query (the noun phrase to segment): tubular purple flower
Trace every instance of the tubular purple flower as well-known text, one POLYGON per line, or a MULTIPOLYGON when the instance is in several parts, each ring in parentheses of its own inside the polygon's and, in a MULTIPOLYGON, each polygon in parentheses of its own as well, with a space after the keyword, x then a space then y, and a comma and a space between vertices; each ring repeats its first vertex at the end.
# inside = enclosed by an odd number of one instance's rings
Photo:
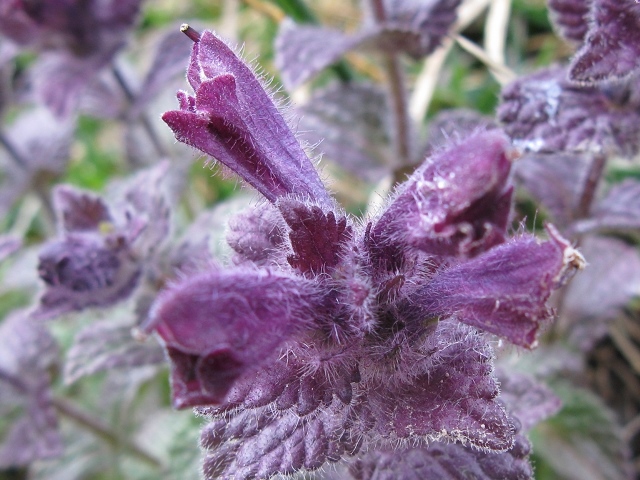
POLYGON ((318 300, 314 285, 308 281, 268 271, 215 271, 198 275, 165 291, 157 301, 149 320, 142 328, 146 331, 156 330, 164 342, 172 364, 171 375, 175 408, 221 403, 236 380, 246 372, 253 372, 276 353, 276 348, 292 336, 303 326, 312 323, 318 300))
POLYGON ((183 92, 177 93, 181 109, 164 113, 163 119, 175 133, 177 139, 210 155, 235 172, 272 202, 283 195, 292 194, 309 198, 324 204, 333 204, 313 165, 302 149, 280 113, 253 73, 219 37, 207 30, 200 36, 192 29, 185 27, 185 31, 194 42, 187 78, 195 93, 195 97, 183 92))
POLYGON ((504 241, 510 210, 512 189, 507 183, 512 161, 516 154, 505 135, 498 130, 475 133, 463 142, 438 153, 426 161, 399 189, 395 198, 371 230, 371 239, 374 249, 408 246, 436 255, 471 255, 476 254, 504 241))

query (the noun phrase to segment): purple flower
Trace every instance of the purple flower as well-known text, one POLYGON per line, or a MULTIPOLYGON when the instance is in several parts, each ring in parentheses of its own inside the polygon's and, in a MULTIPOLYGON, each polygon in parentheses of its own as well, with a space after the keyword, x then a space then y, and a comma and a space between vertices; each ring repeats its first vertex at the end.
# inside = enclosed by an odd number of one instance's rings
MULTIPOLYGON (((235 267, 218 268, 178 281, 160 295, 143 330, 159 333, 170 359, 174 406, 201 406, 211 421, 202 433, 205 478, 263 478, 304 469, 310 470, 351 455, 394 448, 403 439, 422 446, 427 441, 447 440, 490 452, 506 452, 523 443, 516 439, 516 423, 497 399, 499 391, 493 372, 493 351, 485 335, 476 330, 491 332, 524 347, 534 347, 539 330, 552 316, 545 302, 585 261, 551 226, 547 242, 539 242, 529 234, 507 238, 512 189, 508 180, 514 152, 505 135, 497 130, 479 131, 433 154, 400 188, 377 218, 358 223, 331 200, 285 123, 247 67, 213 33, 185 30, 195 43, 187 76, 197 95, 179 94, 182 110, 167 113, 164 117, 180 139, 218 158, 261 192, 270 202, 242 215, 233 223, 229 243, 236 250, 235 267)), ((529 471, 524 449, 497 462, 495 468, 508 468, 516 479, 529 471)))

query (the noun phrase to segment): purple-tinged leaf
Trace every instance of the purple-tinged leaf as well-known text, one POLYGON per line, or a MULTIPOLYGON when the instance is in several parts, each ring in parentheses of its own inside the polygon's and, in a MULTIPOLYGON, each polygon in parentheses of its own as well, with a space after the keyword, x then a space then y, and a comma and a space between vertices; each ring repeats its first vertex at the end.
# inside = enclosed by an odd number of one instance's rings
POLYGON ((505 402, 508 412, 516 418, 521 424, 521 432, 527 432, 538 423, 557 413, 562 405, 561 400, 545 385, 531 376, 509 370, 505 368, 498 368, 497 373, 501 390, 500 399, 505 402))
POLYGON ((143 343, 137 342, 132 335, 132 329, 130 325, 115 324, 111 321, 93 323, 79 332, 67 354, 64 369, 65 383, 70 384, 85 376, 94 374, 98 372, 127 367, 131 369, 140 366, 163 364, 164 360, 164 354, 162 348, 154 341, 143 343))
POLYGON ((332 403, 316 415, 310 415, 302 418, 293 410, 287 410, 276 416, 266 407, 232 413, 228 416, 215 418, 202 430, 201 445, 205 452, 203 471, 205 479, 230 478, 245 480, 257 478, 270 478, 277 474, 289 474, 301 470, 316 470, 328 462, 337 462, 343 455, 355 453, 358 447, 345 433, 348 422, 349 406, 334 398, 332 403))
POLYGON ((428 479, 447 480, 528 480, 533 478, 533 470, 527 459, 531 446, 524 436, 517 434, 514 446, 509 451, 500 453, 485 452, 457 443, 433 443, 427 447, 377 451, 369 452, 350 466, 350 471, 355 480, 424 480, 428 479))
POLYGON ((346 170, 366 180, 377 181, 390 172, 392 157, 391 148, 392 140, 391 127, 389 123, 387 99, 385 92, 375 86, 359 82, 352 84, 335 84, 325 89, 316 91, 310 100, 298 110, 300 117, 298 126, 300 138, 312 145, 318 145, 317 150, 346 170))
POLYGON ((277 348, 303 327, 314 324, 314 308, 320 300, 317 296, 316 287, 309 281, 271 272, 270 271, 215 271, 194 276, 162 293, 153 309, 150 320, 143 328, 148 332, 155 329, 162 339, 172 363, 172 381, 174 405, 178 408, 200 405, 220 404, 236 380, 244 374, 251 374, 277 352, 277 348))
POLYGON ((410 339, 399 342, 397 337, 389 342, 375 346, 370 357, 365 359, 360 367, 365 384, 361 388, 363 392, 363 417, 373 419, 375 432, 392 444, 395 439, 460 441, 486 451, 505 451, 512 447, 515 427, 500 403, 495 400, 500 390, 493 376, 493 353, 486 340, 471 329, 455 321, 440 321, 435 328, 425 329, 426 339, 417 347, 409 348, 410 339))
POLYGON ((572 282, 565 297, 563 308, 563 318, 568 321, 569 339, 583 351, 589 351, 597 341, 606 335, 609 323, 617 318, 623 309, 640 291, 640 255, 636 247, 614 238, 590 236, 584 239, 581 248, 589 262, 585 271, 572 282))
POLYGON ((51 400, 50 381, 48 371, 57 361, 57 348, 53 339, 43 326, 29 319, 25 313, 15 313, 4 320, 0 326, 0 409, 3 419, 15 420, 0 442, 0 469, 27 465, 35 460, 55 457, 62 453, 62 441, 57 429, 56 413, 51 400), (15 418, 16 411, 21 412, 21 416, 15 418))
POLYGON ((580 233, 599 231, 616 231, 635 230, 640 229, 640 181, 633 179, 627 179, 622 182, 613 186, 602 200, 596 203, 590 213, 590 217, 580 221, 573 225, 573 231, 580 233))
POLYGON ((427 1, 405 0, 388 0, 384 2, 387 17, 385 23, 386 28, 391 31, 395 28, 402 30, 407 30, 417 35, 416 43, 406 45, 403 50, 417 59, 421 58, 430 54, 438 47, 453 25, 457 18, 457 9, 462 1, 458 0, 433 0, 427 1))
POLYGON ((322 27, 296 24, 288 19, 281 22, 275 42, 276 64, 281 75, 283 82, 287 89, 291 90, 313 77, 323 70, 339 60, 348 51, 356 47, 363 39, 358 36, 348 36, 339 31, 322 27))
POLYGON ((167 112, 162 117, 173 130, 177 139, 212 156, 238 174, 273 203, 280 196, 291 194, 305 196, 324 204, 331 204, 331 200, 320 180, 318 174, 279 112, 253 73, 222 40, 209 31, 205 31, 194 45, 187 77, 195 92, 195 98, 183 92, 178 93, 181 110, 167 112))
POLYGON ((576 54, 570 66, 569 77, 573 81, 589 83, 594 83, 614 79, 620 79, 638 71, 640 67, 640 48, 638 41, 637 33, 640 29, 640 4, 634 1, 604 0, 592 0, 590 14, 589 28, 583 46, 576 54))
POLYGON ((316 26, 298 25, 288 19, 281 23, 276 42, 276 63, 282 75, 283 82, 288 89, 293 89, 339 60, 347 52, 358 47, 372 47, 378 50, 398 52, 405 52, 416 59, 429 55, 439 46, 457 18, 457 7, 461 4, 460 0, 435 0, 428 2, 404 1, 386 2, 387 19, 375 25, 367 25, 354 35, 347 35, 339 31, 316 26))
POLYGON ((39 258, 38 274, 47 286, 40 299, 40 304, 34 315, 38 318, 50 318, 66 313, 96 306, 107 306, 124 299, 128 297, 137 285, 141 272, 141 268, 125 238, 118 234, 103 235, 97 232, 69 233, 64 239, 50 242, 42 248, 39 258))
POLYGON ((113 222, 107 206, 100 197, 89 192, 82 191, 73 187, 65 185, 61 185, 56 187, 53 193, 53 197, 57 212, 58 219, 64 232, 78 232, 90 230, 100 230, 100 224, 113 222))
POLYGON ((169 32, 165 32, 158 41, 155 55, 153 61, 146 74, 132 108, 132 112, 134 116, 140 114, 157 95, 174 79, 184 74, 184 61, 189 57, 191 50, 191 45, 184 40, 184 35, 172 26, 169 32))
POLYGON ((473 259, 441 270, 425 285, 418 288, 413 295, 412 301, 425 315, 451 317, 475 327, 506 338, 512 343, 529 348, 536 347, 538 332, 553 319, 553 313, 545 304, 552 292, 566 282, 576 270, 584 267, 585 261, 581 255, 549 225, 550 240, 539 244, 534 237, 526 235, 516 238, 473 259))
POLYGON ((512 190, 507 184, 513 151, 506 137, 500 131, 491 131, 472 135, 445 150, 437 152, 422 165, 399 189, 391 203, 371 230, 371 238, 374 253, 384 258, 388 251, 408 246, 436 255, 471 255, 476 254, 504 241, 509 216, 512 190))
POLYGON ((546 154, 528 154, 515 163, 514 167, 516 183, 522 185, 543 208, 551 215, 553 222, 563 228, 567 227, 578 211, 585 184, 588 178, 592 155, 578 152, 574 153, 559 152, 546 154))
POLYGON ((610 153, 632 156, 637 153, 640 146, 635 126, 640 122, 640 78, 631 78, 627 80, 599 86, 581 86, 570 83, 566 78, 566 68, 550 68, 519 79, 503 89, 501 103, 497 111, 497 115, 505 130, 516 146, 526 151, 539 152, 555 152, 565 150, 574 150, 610 153))
POLYGON ((550 18, 555 29, 562 37, 574 43, 582 43, 589 28, 589 15, 593 0, 549 0, 548 5, 550 18))
POLYGON ((0 262, 1 262, 14 253, 19 250, 22 246, 22 240, 18 237, 11 235, 5 234, 0 236, 0 262))
POLYGON ((227 235, 227 240, 232 249, 237 253, 233 260, 236 265, 249 261, 258 266, 265 266, 286 261, 283 257, 282 252, 285 241, 284 223, 280 214, 275 207, 270 204, 263 204, 249 211, 243 212, 232 218, 229 223, 229 231, 227 235))
POLYGON ((318 206, 310 205, 294 199, 284 198, 279 200, 278 205, 283 217, 289 228, 288 234, 293 253, 288 257, 288 261, 291 266, 303 273, 317 274, 325 273, 330 269, 337 266, 345 252, 345 248, 352 238, 353 228, 347 224, 347 219, 343 213, 325 212, 318 206))

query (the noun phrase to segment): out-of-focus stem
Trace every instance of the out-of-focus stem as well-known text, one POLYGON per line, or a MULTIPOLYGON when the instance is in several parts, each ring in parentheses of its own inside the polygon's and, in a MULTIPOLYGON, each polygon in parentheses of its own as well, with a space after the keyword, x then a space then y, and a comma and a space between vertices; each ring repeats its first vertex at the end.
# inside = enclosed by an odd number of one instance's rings
POLYGON ((27 170, 27 163, 20 153, 17 150, 4 134, 4 132, 0 131, 0 143, 9 155, 9 156, 14 162, 18 167, 25 171, 27 170))
POLYGON ((114 447, 122 447, 123 451, 135 457, 156 468, 160 469, 163 465, 159 460, 136 444, 121 438, 109 429, 106 425, 92 417, 67 400, 62 398, 57 397, 52 399, 52 402, 59 413, 102 439, 114 447))
MULTIPOLYGON (((399 55, 395 53, 385 53, 384 58, 385 68, 387 73, 389 94, 392 110, 394 128, 395 132, 395 149, 398 159, 397 164, 397 170, 394 174, 394 184, 404 180, 406 169, 410 166, 411 160, 410 153, 410 124, 408 112, 408 102, 404 74, 399 55)), ((377 23, 382 23, 386 21, 386 14, 383 0, 371 0, 371 6, 374 17, 377 23)))
MULTIPOLYGON (((49 195, 48 186, 34 176, 32 186, 35 193, 43 206, 45 227, 50 230, 54 229, 55 221, 55 212, 49 200, 49 195)), ((23 171, 28 173, 29 168, 27 160, 22 155, 9 139, 0 130, 0 143, 14 163, 23 171)))
MULTIPOLYGON (((139 119, 151 142, 157 154, 161 157, 167 157, 168 155, 154 129, 148 117, 144 113, 140 113, 139 119)), ((115 65, 111 68, 116 81, 123 92, 129 104, 132 104, 135 98, 133 93, 119 69, 115 65)))
POLYGON ((591 163, 587 177, 585 182, 577 209, 575 213, 575 219, 586 218, 589 214, 595 196, 596 190, 605 168, 607 158, 605 154, 600 153, 595 155, 591 163))

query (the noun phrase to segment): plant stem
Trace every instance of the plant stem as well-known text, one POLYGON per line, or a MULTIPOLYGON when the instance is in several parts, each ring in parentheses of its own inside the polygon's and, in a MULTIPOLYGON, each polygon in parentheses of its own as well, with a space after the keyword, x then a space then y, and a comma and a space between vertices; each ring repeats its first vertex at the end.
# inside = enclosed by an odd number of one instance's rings
POLYGON ((0 143, 6 151, 17 166, 24 171, 28 171, 28 166, 26 160, 22 156, 12 144, 5 135, 4 132, 0 131, 0 143))
POLYGON ((159 469, 163 467, 162 463, 152 455, 134 443, 121 438, 101 422, 97 420, 67 400, 62 398, 53 398, 52 402, 59 413, 65 416, 103 440, 113 447, 124 447, 123 451, 154 467, 159 469))
MULTIPOLYGON (((49 194, 48 187, 33 174, 37 172, 31 172, 31 187, 41 202, 44 212, 44 216, 45 228, 51 230, 55 228, 55 211, 49 200, 49 194)), ((9 156, 20 169, 28 175, 30 174, 28 162, 6 136, 4 132, 0 131, 0 143, 9 155, 9 156)))
MULTIPOLYGON (((146 114, 141 113, 138 118, 147 134, 157 154, 161 157, 168 157, 167 153, 159 139, 149 119, 146 114)), ((118 67, 114 65, 112 67, 112 72, 119 86, 123 92, 129 104, 132 105, 135 99, 135 97, 132 91, 118 67)))
MULTIPOLYGON (((394 173, 394 184, 404 180, 407 168, 411 166, 410 129, 410 125, 408 111, 408 104, 404 73, 401 63, 399 54, 391 52, 384 54, 384 65, 387 73, 389 93, 392 111, 395 134, 395 149, 397 157, 396 170, 394 173)), ((383 0, 371 0, 371 6, 374 17, 378 24, 384 23, 387 18, 383 0)))
POLYGON ((575 215, 575 219, 586 218, 589 214, 594 199, 598 184, 603 174, 607 158, 605 154, 600 153, 595 155, 591 163, 589 170, 575 215))

